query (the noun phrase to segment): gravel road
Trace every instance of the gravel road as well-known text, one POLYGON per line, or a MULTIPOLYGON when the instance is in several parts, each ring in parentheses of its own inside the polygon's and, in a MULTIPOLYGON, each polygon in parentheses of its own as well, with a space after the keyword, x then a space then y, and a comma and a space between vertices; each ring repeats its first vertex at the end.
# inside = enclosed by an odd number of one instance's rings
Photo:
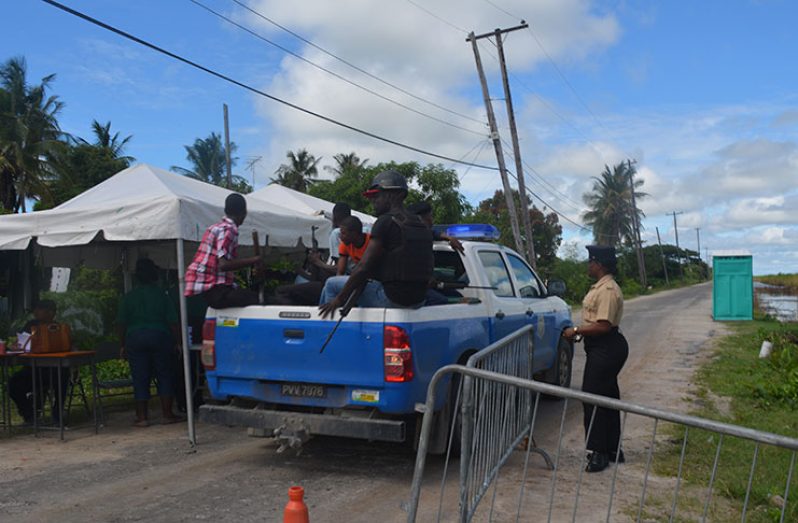
MULTIPOLYGON (((24 433, 0 439, 0 521, 30 522, 57 521, 96 521, 100 522, 252 521, 281 522, 289 485, 304 485, 312 522, 400 522, 406 517, 401 505, 407 499, 413 471, 414 454, 401 446, 318 437, 308 442, 299 457, 292 453, 276 454, 272 439, 248 438, 242 429, 199 424, 197 449, 188 448, 183 425, 154 425, 145 429, 131 428, 132 412, 114 412, 98 436, 91 429, 75 428, 67 432, 67 442, 60 442, 55 432, 36 437, 24 433)), ((705 284, 627 301, 622 328, 630 343, 630 357, 620 377, 623 400, 684 412, 693 369, 708 355, 712 337, 723 333, 722 326, 711 321, 711 286, 705 284)), ((568 407, 561 459, 562 471, 557 483, 558 497, 567 498, 572 486, 566 465, 572 462, 576 471, 582 455, 581 406, 573 404, 568 407)), ((544 402, 536 434, 538 445, 554 454, 563 402, 544 402)), ((646 425, 642 422, 629 422, 624 439, 629 470, 644 460, 646 425)), ((422 502, 422 515, 437 507, 437 488, 443 464, 441 458, 432 458, 427 469, 429 489, 422 502)), ((606 502, 606 477, 584 485, 582 495, 590 503, 606 502)), ((517 492, 520 458, 514 458, 501 480, 508 492, 517 492)), ((573 387, 579 387, 584 356, 578 345, 573 387)), ((541 483, 550 477, 539 458, 530 465, 541 483)), ((582 521, 601 520, 594 507, 582 521)), ((456 487, 447 490, 446 503, 452 502, 456 487)), ((548 495, 550 486, 529 485, 548 495)), ((510 493, 506 501, 499 496, 497 505, 509 504, 510 493)), ((521 520, 538 520, 530 514, 521 520)))

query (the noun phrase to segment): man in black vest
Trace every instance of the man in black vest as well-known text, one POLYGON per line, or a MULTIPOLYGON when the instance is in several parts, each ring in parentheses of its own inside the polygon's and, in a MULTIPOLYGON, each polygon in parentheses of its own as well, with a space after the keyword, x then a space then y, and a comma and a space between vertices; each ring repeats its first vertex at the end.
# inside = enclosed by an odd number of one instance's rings
POLYGON ((320 301, 320 310, 322 317, 327 317, 343 306, 352 293, 359 289, 363 289, 357 303, 360 307, 374 307, 415 308, 424 304, 428 284, 433 271, 432 233, 419 217, 408 212, 403 203, 408 191, 406 179, 398 171, 388 170, 378 174, 364 195, 371 200, 378 218, 372 228, 370 241, 362 259, 350 276, 332 277, 327 280, 320 301))

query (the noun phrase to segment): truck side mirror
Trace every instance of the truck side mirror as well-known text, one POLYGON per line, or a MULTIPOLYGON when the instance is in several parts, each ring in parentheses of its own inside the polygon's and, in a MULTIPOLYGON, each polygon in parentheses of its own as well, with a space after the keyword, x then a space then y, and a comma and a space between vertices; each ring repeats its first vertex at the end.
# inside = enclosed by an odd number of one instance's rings
POLYGON ((563 297, 565 295, 567 287, 564 281, 560 279, 550 279, 547 285, 548 295, 553 296, 563 297))

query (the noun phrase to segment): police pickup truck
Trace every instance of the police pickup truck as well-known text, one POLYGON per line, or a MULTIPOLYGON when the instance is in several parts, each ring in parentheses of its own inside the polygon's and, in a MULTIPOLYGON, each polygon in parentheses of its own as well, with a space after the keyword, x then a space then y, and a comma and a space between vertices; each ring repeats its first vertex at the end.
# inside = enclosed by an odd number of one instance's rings
MULTIPOLYGON (((341 323, 323 352, 319 352, 338 320, 321 320, 317 307, 295 306, 255 306, 217 310, 209 309, 203 329, 202 359, 213 403, 201 406, 200 417, 206 422, 247 427, 280 440, 282 447, 298 447, 313 434, 398 442, 415 440, 417 414, 416 405, 425 401, 428 385, 435 371, 448 364, 463 363, 475 352, 527 325, 533 325, 533 369, 537 376, 553 385, 570 386, 573 346, 560 336, 563 329, 572 325, 569 305, 553 294, 517 252, 488 240, 498 239, 498 231, 491 226, 461 225, 448 227, 447 235, 461 239, 465 251, 461 255, 444 242, 434 243, 435 280, 458 291, 448 291, 450 303, 413 309, 381 308, 353 308, 341 323)), ((453 420, 454 384, 442 383, 449 394, 439 394, 440 404, 435 406, 439 419, 435 426, 444 434, 453 420)), ((445 449, 445 437, 432 438, 441 443, 432 451, 445 449)), ((565 288, 558 282, 559 295, 565 288)))

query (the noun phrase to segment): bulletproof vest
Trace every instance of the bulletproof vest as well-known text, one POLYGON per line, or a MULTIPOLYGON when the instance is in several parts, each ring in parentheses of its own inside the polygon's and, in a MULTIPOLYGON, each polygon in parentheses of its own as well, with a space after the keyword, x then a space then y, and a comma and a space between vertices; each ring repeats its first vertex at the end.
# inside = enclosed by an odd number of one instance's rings
POLYGON ((432 232, 421 220, 418 216, 402 213, 392 215, 393 223, 397 224, 401 231, 401 242, 391 250, 387 251, 383 258, 377 279, 384 283, 391 282, 428 283, 432 275, 434 265, 432 232))

